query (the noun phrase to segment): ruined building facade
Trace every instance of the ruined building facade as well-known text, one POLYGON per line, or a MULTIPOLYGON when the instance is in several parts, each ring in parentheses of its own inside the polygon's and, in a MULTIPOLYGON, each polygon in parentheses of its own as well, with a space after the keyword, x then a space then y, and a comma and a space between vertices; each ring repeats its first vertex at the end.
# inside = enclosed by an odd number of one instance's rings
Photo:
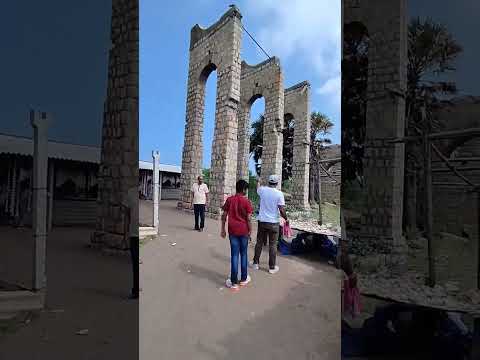
POLYGON ((284 91, 283 74, 279 59, 275 57, 256 65, 249 65, 240 59, 240 51, 242 36, 242 16, 236 7, 232 6, 218 21, 207 29, 203 29, 196 25, 191 30, 185 133, 182 162, 182 176, 181 180, 182 200, 179 207, 188 207, 191 198, 190 190, 198 175, 202 174, 203 134, 203 124, 205 101, 205 86, 207 78, 212 71, 217 70, 217 85, 214 135, 210 173, 210 199, 209 213, 218 215, 226 197, 235 193, 235 182, 241 178, 248 180, 250 110, 254 101, 262 96, 265 100, 265 118, 263 132, 262 179, 264 183, 269 174, 281 175, 284 119, 286 115, 295 117, 294 162, 294 187, 293 202, 300 207, 308 207, 308 184, 310 119, 309 118, 309 96, 310 86, 306 81, 284 91))

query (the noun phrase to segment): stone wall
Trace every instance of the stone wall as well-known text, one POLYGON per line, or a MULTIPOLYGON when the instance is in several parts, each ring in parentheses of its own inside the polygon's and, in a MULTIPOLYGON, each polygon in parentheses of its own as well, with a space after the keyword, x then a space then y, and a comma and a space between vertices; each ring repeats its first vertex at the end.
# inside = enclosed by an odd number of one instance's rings
POLYGON ((292 175, 293 184, 292 185, 292 205, 298 208, 305 209, 309 208, 309 182, 310 160, 310 135, 311 129, 310 106, 310 84, 305 81, 285 89, 284 112, 286 116, 291 115, 294 120, 293 162, 292 175))
POLYGON ((268 176, 274 174, 281 176, 282 171, 283 125, 284 94, 283 83, 283 77, 279 59, 274 57, 254 66, 249 65, 244 61, 242 62, 241 83, 241 97, 239 113, 238 153, 237 162, 237 178, 248 179, 248 162, 250 141, 249 137, 250 119, 250 112, 251 106, 255 100, 261 97, 265 97, 265 105, 263 135, 262 168, 261 177, 263 183, 266 183, 268 176))
POLYGON ((212 155, 210 185, 211 196, 210 211, 214 213, 219 213, 225 196, 234 193, 237 168, 237 110, 240 99, 240 74, 241 70, 240 47, 242 33, 241 24, 241 15, 236 7, 231 7, 221 18, 218 22, 206 29, 202 29, 199 25, 195 25, 191 31, 186 113, 185 137, 183 149, 181 183, 183 207, 190 201, 190 188, 202 170, 202 159, 203 149, 202 138, 206 80, 212 71, 217 70, 217 86, 214 139, 212 149, 212 155))
POLYGON ((366 129, 364 168, 366 203, 363 209, 360 242, 372 243, 395 252, 401 259, 405 244, 402 234, 404 164, 404 144, 389 144, 388 139, 404 136, 405 122, 405 106, 407 45, 406 0, 374 0, 366 2, 346 0, 343 9, 343 24, 361 22, 368 30, 369 41, 368 60, 368 71, 366 129))
POLYGON ((138 185, 138 49, 139 43, 138 0, 113 0, 112 5, 111 38, 112 45, 109 54, 107 98, 106 97, 102 133, 102 141, 101 162, 98 182, 99 186, 98 215, 96 230, 92 237, 92 242, 101 246, 122 249, 127 249, 129 245, 125 238, 125 232, 126 228, 120 204, 124 202, 129 188, 138 185))

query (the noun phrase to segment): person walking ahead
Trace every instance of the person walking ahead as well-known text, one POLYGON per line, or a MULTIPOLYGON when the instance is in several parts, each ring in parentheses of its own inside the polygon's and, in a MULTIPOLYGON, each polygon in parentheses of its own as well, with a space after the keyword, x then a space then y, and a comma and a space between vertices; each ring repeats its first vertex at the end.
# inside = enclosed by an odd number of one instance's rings
POLYGON ((195 230, 199 231, 203 231, 205 222, 205 211, 208 200, 208 196, 209 190, 207 185, 203 181, 203 177, 198 175, 197 182, 193 184, 191 189, 192 197, 191 203, 193 207, 195 219, 195 230))
POLYGON ((275 188, 279 182, 279 177, 275 175, 270 175, 268 183, 269 186, 261 186, 260 181, 257 182, 257 193, 260 198, 260 206, 258 220, 257 240, 255 248, 255 253, 252 265, 254 269, 258 270, 260 257, 262 250, 264 244, 268 237, 269 243, 269 274, 276 274, 279 270, 279 266, 276 265, 277 243, 279 235, 280 224, 279 217, 279 213, 284 219, 287 225, 288 221, 285 209, 285 202, 283 193, 275 188))
POLYGON ((251 232, 251 215, 253 212, 253 208, 246 195, 249 184, 244 180, 239 180, 236 184, 236 194, 227 199, 223 207, 221 235, 225 239, 226 233, 225 225, 228 217, 228 231, 231 248, 231 274, 230 279, 227 279, 226 286, 234 290, 238 289, 238 285, 243 286, 250 282, 250 278, 248 275, 248 258, 247 254, 248 244, 251 232), (241 278, 238 283, 238 258, 240 254, 241 262, 241 278))

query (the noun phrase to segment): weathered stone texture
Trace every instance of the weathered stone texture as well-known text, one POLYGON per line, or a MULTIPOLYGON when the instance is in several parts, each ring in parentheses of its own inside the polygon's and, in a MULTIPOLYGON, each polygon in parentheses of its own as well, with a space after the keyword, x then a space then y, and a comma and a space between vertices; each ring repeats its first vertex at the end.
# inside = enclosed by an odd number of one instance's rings
POLYGON ((294 120, 293 157, 292 179, 293 181, 292 192, 292 205, 303 210, 309 208, 309 182, 310 160, 310 133, 311 129, 310 106, 310 84, 304 81, 285 90, 284 110, 285 116, 292 116, 294 120))
MULTIPOLYGON (((279 60, 275 56, 253 67, 240 59, 240 47, 242 32, 241 20, 242 16, 236 7, 232 6, 218 21, 207 29, 203 29, 196 25, 191 29, 189 74, 188 81, 185 134, 182 163, 182 202, 178 205, 184 208, 191 199, 190 188, 202 170, 203 138, 203 124, 205 93, 205 82, 212 71, 217 70, 217 88, 214 137, 212 151, 210 186, 211 199, 209 212, 214 215, 218 213, 226 197, 235 192, 235 180, 242 178, 248 180, 250 112, 252 103, 261 96, 265 98, 262 163, 262 181, 266 182, 268 176, 272 174, 281 175, 282 171, 284 106, 285 97, 283 83, 283 75, 279 60)), ((294 182, 298 188, 294 197, 296 204, 300 207, 308 207, 308 145, 310 128, 309 107, 309 84, 304 82, 291 88, 290 101, 292 115, 298 118, 298 129, 295 133, 294 161, 298 161, 294 169, 294 182)))
POLYGON ((239 133, 238 140, 239 146, 237 164, 237 178, 248 179, 248 157, 250 144, 249 140, 250 112, 251 106, 255 100, 261 97, 265 97, 265 105, 263 133, 262 170, 261 174, 262 182, 266 183, 268 176, 272 174, 281 175, 282 171, 283 127, 283 105, 284 98, 283 77, 279 59, 274 56, 270 59, 254 66, 249 65, 245 62, 242 62, 241 82, 241 95, 239 115, 239 133))
POLYGON ((405 105, 407 45, 406 0, 374 0, 369 2, 345 1, 343 13, 343 23, 361 22, 368 30, 369 41, 368 60, 368 71, 366 129, 364 168, 366 200, 362 217, 362 226, 360 241, 374 241, 381 246, 385 245, 395 252, 394 248, 404 248, 405 244, 402 233, 404 164, 404 144, 388 144, 388 139, 404 136, 405 122, 405 105))
POLYGON ((202 142, 205 93, 205 86, 208 76, 212 71, 217 70, 217 87, 214 137, 212 149, 210 188, 211 193, 210 212, 219 213, 225 196, 232 194, 235 190, 237 147, 237 109, 240 98, 240 74, 241 70, 240 51, 240 45, 242 33, 241 24, 241 15, 236 7, 232 7, 219 21, 207 29, 203 29, 196 25, 191 30, 190 56, 187 96, 185 136, 183 151, 181 184, 182 192, 182 200, 184 205, 190 201, 190 189, 196 178, 202 172, 202 162, 203 146, 202 142))
POLYGON ((107 96, 105 103, 102 133, 102 141, 101 162, 98 181, 99 189, 97 228, 91 239, 94 244, 111 248, 127 249, 129 245, 125 240, 125 218, 120 206, 124 202, 129 188, 138 184, 138 49, 139 42, 138 37, 139 26, 138 21, 138 0, 114 0, 112 4, 111 39, 112 44, 109 53, 108 79, 107 96))

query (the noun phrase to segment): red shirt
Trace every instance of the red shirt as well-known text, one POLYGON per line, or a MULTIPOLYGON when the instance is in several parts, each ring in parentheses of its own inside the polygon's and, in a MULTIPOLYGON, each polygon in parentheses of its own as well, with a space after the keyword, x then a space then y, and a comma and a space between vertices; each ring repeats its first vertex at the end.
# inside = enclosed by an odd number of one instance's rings
POLYGON ((245 196, 241 194, 235 194, 235 195, 228 197, 222 209, 227 213, 228 219, 228 234, 235 236, 245 236, 249 234, 248 227, 248 221, 249 215, 253 213, 253 208, 249 199, 245 196))

